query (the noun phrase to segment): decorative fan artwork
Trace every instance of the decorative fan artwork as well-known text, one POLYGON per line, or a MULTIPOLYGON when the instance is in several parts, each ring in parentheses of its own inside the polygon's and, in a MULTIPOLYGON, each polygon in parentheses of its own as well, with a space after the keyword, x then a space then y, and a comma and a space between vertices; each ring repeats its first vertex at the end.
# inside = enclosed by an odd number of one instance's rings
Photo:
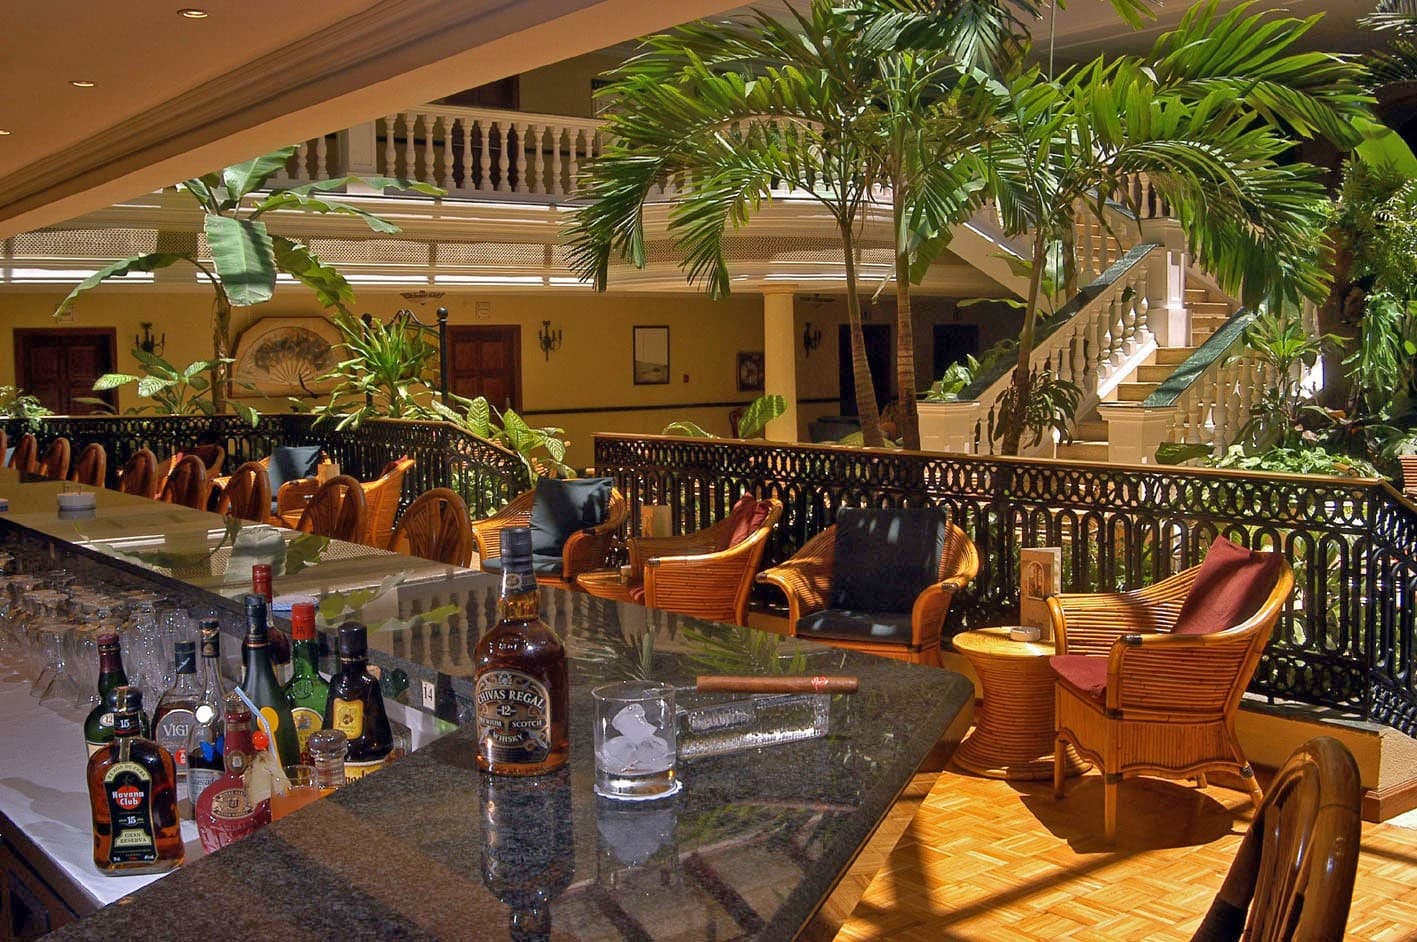
POLYGON ((257 321, 241 335, 236 346, 233 378, 236 383, 249 383, 260 396, 309 396, 327 393, 332 383, 317 380, 337 362, 340 333, 332 322, 319 317, 268 317, 257 321))

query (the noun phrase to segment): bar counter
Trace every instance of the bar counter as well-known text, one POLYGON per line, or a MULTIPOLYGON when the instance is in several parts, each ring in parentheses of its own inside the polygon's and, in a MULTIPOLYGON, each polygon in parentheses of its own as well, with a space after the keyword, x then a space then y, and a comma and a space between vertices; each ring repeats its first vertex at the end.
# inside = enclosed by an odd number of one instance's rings
MULTIPOLYGON (((294 534, 102 491, 92 519, 59 519, 53 483, 22 484, 0 477, 11 510, 0 516, 0 543, 27 557, 47 551, 56 565, 158 584, 194 612, 219 612, 230 652, 241 624, 236 599, 249 586, 250 561, 277 560, 276 594, 321 598, 324 630, 350 616, 370 625, 371 659, 386 672, 405 672, 407 706, 438 716, 446 733, 384 769, 213 855, 195 860, 54 934, 55 939, 327 938, 785 939, 832 930, 812 919, 923 759, 973 693, 969 680, 958 675, 558 590, 542 589, 543 615, 567 644, 571 679, 571 759, 559 773, 525 780, 482 776, 475 767, 474 730, 460 725, 471 716, 472 647, 494 620, 499 582, 492 576, 294 534), (680 708, 705 721, 680 743, 683 793, 654 802, 616 802, 594 796, 589 690, 602 682, 647 677, 680 687, 680 708), (860 693, 833 697, 760 699, 693 692, 694 677, 703 674, 848 674, 860 677, 860 693), (743 727, 726 718, 758 710, 757 719, 743 727)), ((56 829, 87 852, 88 821, 65 821, 56 829)), ((49 833, 30 827, 26 837, 51 856, 49 833)), ((26 760, 5 744, 4 768, 26 760)), ((75 740, 29 747, 80 750, 75 740)), ((82 792, 82 782, 52 782, 54 789, 82 792)))

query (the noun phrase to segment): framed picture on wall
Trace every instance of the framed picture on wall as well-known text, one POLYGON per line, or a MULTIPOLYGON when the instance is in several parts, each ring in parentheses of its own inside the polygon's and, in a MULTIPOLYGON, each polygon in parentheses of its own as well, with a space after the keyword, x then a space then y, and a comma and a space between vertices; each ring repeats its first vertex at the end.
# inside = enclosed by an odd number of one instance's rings
POLYGON ((633 331, 633 382, 637 385, 669 383, 669 326, 634 326, 633 331))
POLYGON ((737 387, 739 391, 762 391, 764 387, 764 352, 743 352, 739 351, 737 355, 737 387))

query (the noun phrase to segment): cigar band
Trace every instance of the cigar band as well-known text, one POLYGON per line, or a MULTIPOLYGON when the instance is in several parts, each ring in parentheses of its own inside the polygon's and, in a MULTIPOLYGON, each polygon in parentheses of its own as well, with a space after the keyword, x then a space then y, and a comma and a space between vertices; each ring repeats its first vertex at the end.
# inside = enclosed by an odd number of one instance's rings
POLYGON ((814 692, 820 693, 825 689, 830 680, 825 676, 818 675, 811 678, 811 684, 814 692))

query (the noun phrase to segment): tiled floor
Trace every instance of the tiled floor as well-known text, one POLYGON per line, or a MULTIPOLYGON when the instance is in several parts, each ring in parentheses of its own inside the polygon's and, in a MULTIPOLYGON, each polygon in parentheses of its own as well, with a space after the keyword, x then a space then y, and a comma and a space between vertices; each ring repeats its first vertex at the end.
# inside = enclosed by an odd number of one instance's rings
MULTIPOLYGON (((868 849, 856 870, 876 873, 837 936, 837 942, 865 940, 1019 942, 1023 940, 1189 940, 1224 877, 1251 814, 1247 796, 1215 785, 1200 791, 1186 783, 1149 779, 1130 780, 1121 787, 1120 836, 1114 847, 1101 841, 1102 783, 1095 773, 1071 781, 1066 799, 1054 801, 1050 783, 1009 783, 949 771, 920 775, 881 834, 892 828, 901 835, 881 865, 882 848, 868 849), (902 828, 915 800, 919 809, 902 828)), ((1417 813, 1384 825, 1364 825, 1361 859, 1349 922, 1349 939, 1394 942, 1417 940, 1417 813)))

